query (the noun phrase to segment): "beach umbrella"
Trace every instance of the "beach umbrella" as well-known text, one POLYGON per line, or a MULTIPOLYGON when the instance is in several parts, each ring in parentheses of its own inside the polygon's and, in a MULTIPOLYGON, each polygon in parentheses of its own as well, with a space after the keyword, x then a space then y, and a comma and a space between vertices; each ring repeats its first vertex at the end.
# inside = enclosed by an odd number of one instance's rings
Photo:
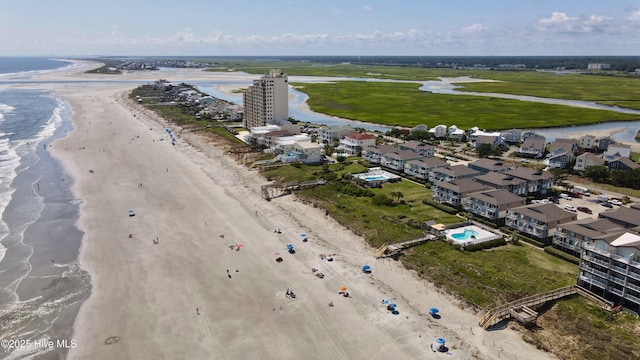
POLYGON ((367 271, 371 270, 371 266, 369 265, 365 265, 362 267, 363 271, 367 271))
POLYGON ((432 308, 429 310, 430 314, 434 314, 439 312, 439 309, 434 307, 435 308, 432 308))
POLYGON ((339 289, 342 291, 346 291, 347 289, 347 287, 343 286, 339 289))
POLYGON ((389 304, 390 302, 390 300, 388 299, 384 299, 383 302, 385 304, 389 304))
POLYGON ((274 252, 273 256, 274 255, 275 256, 279 256, 280 255, 279 252, 274 252))
POLYGON ((236 244, 236 247, 241 248, 245 246, 241 243, 237 243, 239 244, 236 244))
POLYGON ((304 233, 301 233, 300 235, 301 237, 305 237, 308 236, 304 233))
POLYGON ((438 344, 443 345, 445 344, 445 340, 442 338, 437 338, 436 341, 438 344))

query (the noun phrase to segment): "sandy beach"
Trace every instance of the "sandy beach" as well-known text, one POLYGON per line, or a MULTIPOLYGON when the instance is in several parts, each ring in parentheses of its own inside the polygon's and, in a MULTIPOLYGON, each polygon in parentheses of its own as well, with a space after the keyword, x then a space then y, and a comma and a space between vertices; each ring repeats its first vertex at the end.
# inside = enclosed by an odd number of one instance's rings
MULTIPOLYGON (((438 337, 446 339, 452 359, 555 359, 521 340, 520 335, 509 328, 488 332, 477 326, 480 314, 421 279, 394 260, 374 260, 372 247, 321 212, 289 195, 267 202, 260 198, 260 185, 267 183, 256 171, 237 164, 218 147, 194 134, 179 135, 176 145, 171 145, 161 120, 126 98, 133 85, 119 80, 156 81, 157 73, 128 73, 114 80, 75 71, 44 76, 45 80, 73 80, 49 86, 71 105, 75 130, 49 148, 69 172, 76 197, 81 199, 79 227, 84 233, 79 264, 91 273, 92 294, 82 306, 75 322, 73 338, 78 345, 69 352, 69 359, 380 359, 420 359, 447 356, 429 349, 438 337), (392 315, 380 301, 388 298, 398 305, 399 315, 392 315), (443 317, 436 320, 427 315, 429 307, 438 307, 443 317), (360 271, 362 264, 372 265, 372 275, 360 271), (337 294, 343 286, 348 288, 350 299, 337 294), (285 297, 286 288, 294 290, 296 299, 285 297), (334 261, 321 260, 320 254, 333 254, 334 261), (287 243, 295 246, 296 254, 286 253, 287 243), (313 274, 312 267, 326 274, 322 279, 313 274), (98 82, 75 81, 92 79, 106 80, 98 82), (284 259, 276 263, 276 252, 284 259)), ((167 80, 180 80, 188 71, 188 79, 217 75, 182 69, 167 80)))

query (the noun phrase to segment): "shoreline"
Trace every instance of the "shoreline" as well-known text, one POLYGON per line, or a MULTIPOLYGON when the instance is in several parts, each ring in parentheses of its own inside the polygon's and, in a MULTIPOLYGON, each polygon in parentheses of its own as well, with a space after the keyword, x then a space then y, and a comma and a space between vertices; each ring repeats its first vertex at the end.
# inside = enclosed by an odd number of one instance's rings
POLYGON ((478 315, 461 303, 392 261, 374 261, 368 244, 319 211, 289 196, 265 203, 259 195, 260 185, 266 182, 255 173, 222 154, 224 150, 193 134, 179 135, 176 146, 162 140, 164 125, 125 98, 131 86, 120 84, 77 84, 65 86, 53 85, 73 109, 74 131, 53 144, 52 150, 74 180, 73 193, 83 200, 78 228, 84 231, 79 262, 91 273, 92 295, 82 306, 75 323, 73 337, 79 346, 69 352, 69 359, 154 358, 234 358, 264 356, 272 358, 364 358, 422 358, 430 353, 428 346, 437 337, 445 337, 455 358, 516 356, 520 359, 555 358, 525 343, 515 331, 485 332, 477 327, 478 315), (399 306, 401 316, 390 315, 380 304, 381 298, 392 298, 399 306), (282 252, 288 242, 300 250, 294 255, 287 254, 282 264, 275 263, 273 252, 282 252), (436 303, 447 321, 434 321, 425 314, 436 303), (358 271, 363 262, 372 263, 375 272, 369 277, 358 271), (348 286, 353 298, 345 299, 337 294, 339 287, 348 286), (317 255, 324 253, 336 254, 334 263, 322 262, 317 255), (297 300, 285 299, 284 290, 292 287, 299 295, 297 300), (321 280, 311 274, 310 267, 320 268, 328 276, 321 280), (245 246, 239 251, 231 251, 227 246, 240 242, 245 246), (310 241, 302 244, 299 233, 308 234, 310 241), (127 208, 135 208, 136 217, 127 217, 127 208), (228 279, 225 269, 240 269, 228 279), (273 228, 283 228, 283 234, 273 234, 273 228), (337 305, 332 308, 326 307, 329 300, 337 305))

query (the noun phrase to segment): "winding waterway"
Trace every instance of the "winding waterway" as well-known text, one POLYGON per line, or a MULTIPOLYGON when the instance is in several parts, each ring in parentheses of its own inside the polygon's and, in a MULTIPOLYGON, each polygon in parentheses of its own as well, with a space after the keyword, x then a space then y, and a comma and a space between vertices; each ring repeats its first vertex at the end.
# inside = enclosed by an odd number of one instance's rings
MULTIPOLYGON (((599 110, 611 111, 619 113, 640 115, 640 110, 609 106, 587 101, 536 97, 532 96, 495 93, 471 92, 455 90, 464 86, 464 82, 484 80, 467 78, 441 78, 441 81, 425 81, 417 82, 420 90, 440 94, 476 96, 482 96, 569 106, 599 110)), ((585 134, 604 131, 611 132, 614 139, 624 142, 635 142, 636 133, 640 130, 640 120, 638 121, 620 121, 586 125, 541 129, 528 129, 546 137, 548 141, 578 133, 585 134)), ((368 130, 385 132, 393 127, 366 123, 319 113, 312 111, 307 104, 308 96, 304 93, 289 87, 289 115, 299 121, 327 125, 344 125, 364 128, 368 130)), ((246 81, 232 80, 209 81, 194 82, 200 90, 217 98, 240 104, 243 102, 241 93, 231 95, 219 90, 223 86, 236 85, 240 88, 249 86, 257 75, 247 75, 246 81)), ((322 78, 290 76, 289 81, 303 83, 339 81, 402 82, 406 81, 382 79, 360 78, 322 78)), ((433 126, 438 124, 426 124, 433 126)))

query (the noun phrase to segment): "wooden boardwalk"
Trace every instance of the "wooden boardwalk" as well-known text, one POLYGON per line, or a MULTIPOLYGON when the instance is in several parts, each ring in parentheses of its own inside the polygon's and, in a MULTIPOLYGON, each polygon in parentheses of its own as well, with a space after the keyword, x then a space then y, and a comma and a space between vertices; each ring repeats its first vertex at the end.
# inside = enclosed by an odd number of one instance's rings
POLYGON ((379 248, 378 248, 374 254, 374 258, 378 258, 395 255, 399 253, 404 249, 432 240, 436 238, 436 236, 432 234, 427 234, 422 236, 404 241, 392 244, 384 244, 379 248))
POLYGON ((262 197, 267 200, 287 194, 291 193, 291 191, 306 187, 326 184, 326 181, 322 179, 318 180, 303 182, 291 182, 274 184, 262 185, 261 188, 262 197))
POLYGON ((512 302, 493 308, 486 312, 479 322, 479 326, 486 329, 494 325, 507 318, 513 318, 524 324, 533 322, 538 318, 538 313, 532 309, 551 301, 567 296, 573 295, 578 293, 578 287, 573 285, 553 290, 545 293, 534 295, 516 300, 512 302))

